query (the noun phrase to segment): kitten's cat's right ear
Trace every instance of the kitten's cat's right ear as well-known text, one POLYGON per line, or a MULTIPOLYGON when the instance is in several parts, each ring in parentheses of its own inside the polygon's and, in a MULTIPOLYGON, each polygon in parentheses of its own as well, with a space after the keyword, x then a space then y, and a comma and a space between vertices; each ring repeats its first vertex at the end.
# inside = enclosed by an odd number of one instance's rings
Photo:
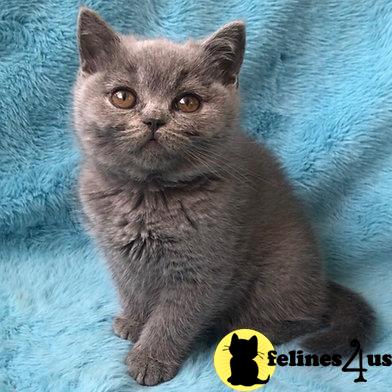
POLYGON ((80 59, 80 63, 82 71, 89 74, 95 73, 105 67, 113 58, 121 44, 119 36, 110 28, 108 24, 104 21, 94 12, 87 8, 83 7, 80 10, 78 18, 78 39, 80 59))
POLYGON ((235 332, 232 336, 231 344, 236 343, 240 340, 239 339, 238 336, 235 332))

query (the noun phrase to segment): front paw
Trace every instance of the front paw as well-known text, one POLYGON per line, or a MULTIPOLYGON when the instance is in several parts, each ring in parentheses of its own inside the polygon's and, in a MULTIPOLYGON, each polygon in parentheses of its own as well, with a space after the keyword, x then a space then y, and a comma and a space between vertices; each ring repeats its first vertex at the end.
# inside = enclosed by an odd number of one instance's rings
POLYGON ((162 362, 154 358, 150 357, 139 347, 135 346, 133 350, 128 354, 127 359, 128 370, 131 376, 141 385, 153 386, 171 379, 177 374, 180 365, 174 362, 172 363, 162 362))
POLYGON ((114 319, 113 324, 113 329, 116 335, 122 338, 122 339, 129 340, 135 343, 138 339, 142 330, 142 325, 134 322, 128 318, 123 316, 119 316, 114 319))

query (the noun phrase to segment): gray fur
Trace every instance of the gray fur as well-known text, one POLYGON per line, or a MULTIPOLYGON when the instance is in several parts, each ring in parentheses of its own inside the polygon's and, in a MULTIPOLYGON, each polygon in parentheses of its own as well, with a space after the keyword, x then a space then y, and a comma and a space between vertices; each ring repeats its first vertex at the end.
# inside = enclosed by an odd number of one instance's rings
POLYGON ((359 296, 344 288, 326 280, 316 241, 300 207, 275 158, 263 147, 249 139, 240 129, 238 123, 238 97, 236 81, 244 53, 245 29, 242 22, 233 22, 205 40, 177 44, 164 39, 146 40, 116 34, 90 10, 82 9, 79 19, 79 39, 81 67, 75 88, 75 125, 84 156, 80 180, 80 195, 90 230, 105 253, 120 295, 123 312, 114 322, 115 333, 136 342, 127 359, 130 374, 141 384, 153 385, 173 377, 198 339, 212 329, 221 334, 244 327, 256 329, 268 336, 274 344, 327 327, 304 340, 304 346, 313 351, 348 351, 351 338, 359 338, 363 344, 371 334, 373 322, 372 311, 359 296), (108 93, 118 85, 133 88, 138 97, 136 106, 131 110, 117 109, 109 102, 108 93), (179 113, 172 109, 172 100, 184 91, 196 92, 204 100, 201 109, 194 113, 179 113), (157 142, 149 144, 150 131, 142 120, 151 116, 164 120, 165 124, 156 133, 157 142))

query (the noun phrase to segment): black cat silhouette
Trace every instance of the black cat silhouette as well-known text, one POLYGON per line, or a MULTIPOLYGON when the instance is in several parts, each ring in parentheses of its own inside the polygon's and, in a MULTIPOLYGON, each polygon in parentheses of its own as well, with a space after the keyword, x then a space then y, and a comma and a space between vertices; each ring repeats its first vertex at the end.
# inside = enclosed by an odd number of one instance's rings
POLYGON ((249 340, 243 339, 239 339, 238 335, 234 332, 230 345, 229 350, 232 355, 230 362, 231 374, 227 381, 233 385, 252 386, 256 384, 267 384, 271 376, 268 376, 266 380, 260 380, 258 377, 259 369, 257 363, 253 360, 258 354, 258 343, 257 336, 253 336, 249 340))

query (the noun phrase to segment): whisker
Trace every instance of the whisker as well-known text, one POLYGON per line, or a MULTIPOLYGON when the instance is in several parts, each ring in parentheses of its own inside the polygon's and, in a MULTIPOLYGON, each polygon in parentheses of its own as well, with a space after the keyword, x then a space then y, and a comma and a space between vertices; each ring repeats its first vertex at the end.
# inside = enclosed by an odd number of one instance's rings
MULTIPOLYGON (((209 158, 213 157, 222 160, 214 163, 219 163, 226 166, 229 170, 232 170, 236 172, 241 178, 249 180, 245 175, 246 174, 252 176, 257 179, 274 187, 281 188, 276 184, 275 184, 260 176, 260 174, 254 172, 248 169, 246 169, 245 173, 240 172, 239 170, 234 167, 228 162, 226 157, 217 154, 212 151, 211 151, 204 149, 198 149, 197 151, 201 153, 202 153, 204 158, 209 158)), ((240 157, 239 155, 236 156, 240 157)))
MULTIPOLYGON (((206 155, 199 151, 198 152, 198 157, 206 160, 210 160, 210 163, 215 164, 220 164, 219 170, 223 172, 230 177, 235 178, 238 180, 246 181, 252 188, 252 189, 257 190, 253 185, 253 182, 242 173, 226 163, 227 162, 219 162, 212 160, 210 156, 206 155)), ((200 160, 199 163, 203 163, 200 160)))
MULTIPOLYGON (((208 173, 214 174, 218 176, 219 176, 219 173, 215 170, 207 163, 198 159, 201 157, 196 156, 188 151, 186 153, 186 156, 191 158, 193 160, 188 160, 190 163, 194 165, 196 160, 197 165, 198 164, 200 164, 203 166, 207 169, 208 173)), ((203 175, 205 176, 204 172, 203 175)))
POLYGON ((168 130, 163 131, 168 134, 172 135, 179 138, 180 139, 184 140, 189 141, 189 138, 183 135, 179 134, 176 133, 168 130))

